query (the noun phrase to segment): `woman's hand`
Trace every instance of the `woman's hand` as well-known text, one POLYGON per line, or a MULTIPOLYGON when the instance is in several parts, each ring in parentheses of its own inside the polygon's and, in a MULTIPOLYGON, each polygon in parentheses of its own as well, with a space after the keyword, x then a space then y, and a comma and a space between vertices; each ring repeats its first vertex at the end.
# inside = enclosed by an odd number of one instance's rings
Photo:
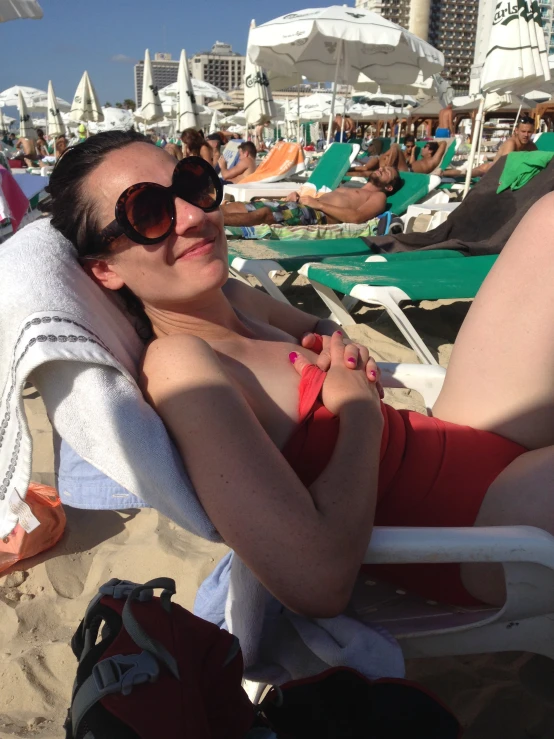
MULTIPOLYGON (((346 367, 350 369, 358 369, 360 364, 365 369, 367 377, 370 383, 375 383, 381 400, 384 396, 384 392, 380 382, 381 372, 373 357, 369 356, 369 351, 365 346, 351 341, 347 336, 340 331, 334 333, 341 335, 345 350, 343 359, 346 367)), ((313 333, 309 332, 304 335, 301 340, 301 345, 303 348, 315 351, 314 347, 321 341, 322 343, 322 348, 315 363, 321 370, 327 372, 331 365, 331 356, 330 349, 332 337, 327 335, 317 336, 313 333)))
MULTIPOLYGON (((370 361, 368 349, 351 343, 345 346, 341 332, 335 332, 329 342, 330 366, 322 390, 322 400, 326 408, 335 415, 339 415, 348 406, 353 404, 368 403, 378 406, 380 394, 379 389, 379 371, 373 359, 370 361)), ((302 354, 291 353, 291 359, 297 372, 301 375, 304 369, 311 364, 302 354)))

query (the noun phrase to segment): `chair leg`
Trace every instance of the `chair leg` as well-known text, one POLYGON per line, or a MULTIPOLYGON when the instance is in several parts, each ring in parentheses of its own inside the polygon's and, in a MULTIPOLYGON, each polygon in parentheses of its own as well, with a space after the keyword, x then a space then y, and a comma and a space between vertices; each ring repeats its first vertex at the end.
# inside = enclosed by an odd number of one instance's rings
POLYGON ((358 285, 350 292, 351 296, 370 304, 375 304, 383 306, 410 345, 424 364, 438 364, 428 348, 399 306, 399 302, 410 300, 409 296, 398 288, 373 287, 368 285, 358 285))
POLYGON ((355 321, 346 309, 336 293, 331 289, 324 285, 310 279, 310 283, 330 311, 330 318, 343 326, 349 326, 356 325, 355 321))
POLYGON ((231 264, 232 268, 241 274, 246 274, 253 275, 262 285, 265 290, 273 297, 281 302, 289 304, 288 300, 285 296, 272 280, 270 276, 270 272, 275 271, 279 271, 283 268, 276 262, 271 260, 248 260, 236 257, 231 264))

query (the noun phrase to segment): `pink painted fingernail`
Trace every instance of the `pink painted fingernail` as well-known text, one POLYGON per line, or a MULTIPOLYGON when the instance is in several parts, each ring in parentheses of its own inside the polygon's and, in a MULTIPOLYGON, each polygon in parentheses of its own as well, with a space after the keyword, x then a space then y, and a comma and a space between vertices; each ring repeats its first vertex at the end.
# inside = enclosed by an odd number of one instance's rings
POLYGON ((356 364, 357 362, 357 360, 355 358, 351 357, 350 356, 347 360, 349 363, 356 364))
POLYGON ((294 364, 298 358, 298 354, 296 352, 292 352, 290 353, 289 354, 289 361, 294 364))
POLYGON ((342 336, 342 331, 338 330, 337 329, 336 333, 342 336))
POLYGON ((372 370, 369 374, 376 379, 377 375, 376 371, 372 370))

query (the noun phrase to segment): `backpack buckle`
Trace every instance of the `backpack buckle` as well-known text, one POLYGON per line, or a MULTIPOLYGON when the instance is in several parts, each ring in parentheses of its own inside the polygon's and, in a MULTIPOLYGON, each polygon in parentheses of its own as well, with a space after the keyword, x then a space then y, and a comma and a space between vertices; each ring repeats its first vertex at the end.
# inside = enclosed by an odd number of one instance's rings
MULTIPOLYGON (((102 595, 112 597, 119 600, 123 599, 127 599, 131 592, 138 587, 138 584, 127 580, 120 580, 116 578, 112 578, 111 580, 100 587, 99 591, 102 595)), ((141 602, 145 602, 151 600, 153 596, 153 589, 148 589, 140 592, 138 599, 141 602)))
POLYGON ((113 693, 120 692, 125 696, 131 693, 133 686, 149 682, 155 682, 159 676, 159 665, 157 661, 149 652, 144 651, 138 654, 115 655, 102 660, 94 665, 91 676, 97 691, 99 698, 113 693))

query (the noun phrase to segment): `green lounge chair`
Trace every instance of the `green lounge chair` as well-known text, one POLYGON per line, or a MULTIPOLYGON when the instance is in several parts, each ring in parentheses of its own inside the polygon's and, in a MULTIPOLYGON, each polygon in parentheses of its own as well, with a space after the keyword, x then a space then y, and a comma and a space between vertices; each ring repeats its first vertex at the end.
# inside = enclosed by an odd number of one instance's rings
POLYGON ((450 250, 434 250, 422 252, 406 252, 384 255, 374 253, 362 238, 345 239, 313 241, 264 241, 246 240, 229 242, 228 259, 232 275, 243 280, 249 275, 255 277, 269 294, 281 302, 289 302, 283 290, 296 279, 296 274, 307 263, 319 262, 333 257, 347 258, 358 257, 361 261, 384 262, 406 261, 422 259, 435 259, 451 257, 462 257, 460 253, 450 250), (288 280, 279 288, 270 277, 274 272, 290 272, 288 280))
MULTIPOLYGON (((450 142, 446 149, 442 159, 439 165, 439 169, 447 169, 450 165, 457 149, 457 142, 454 137, 450 142)), ((421 151, 429 141, 416 141, 416 159, 419 159, 421 151)), ((435 143, 440 143, 446 139, 434 139, 435 143)))
POLYGON ((342 325, 354 325, 355 321, 337 295, 336 291, 357 301, 383 306, 423 363, 438 364, 414 327, 400 308, 401 302, 410 301, 473 298, 496 260, 496 255, 465 258, 421 258, 399 259, 389 263, 369 263, 359 257, 337 259, 333 258, 305 264, 298 272, 308 279, 320 297, 331 311, 334 318, 342 325))
POLYGON ((546 132, 538 135, 534 142, 536 144, 538 151, 545 151, 550 152, 554 151, 554 133, 550 132, 546 132))
POLYGON ((247 202, 254 198, 260 197, 268 199, 285 196, 301 183, 311 183, 319 190, 324 186, 331 190, 336 189, 340 184, 343 177, 350 167, 353 160, 359 150, 359 146, 347 143, 333 143, 323 154, 308 179, 298 179, 268 183, 260 182, 226 185, 224 189, 225 194, 233 195, 237 202, 247 202))

